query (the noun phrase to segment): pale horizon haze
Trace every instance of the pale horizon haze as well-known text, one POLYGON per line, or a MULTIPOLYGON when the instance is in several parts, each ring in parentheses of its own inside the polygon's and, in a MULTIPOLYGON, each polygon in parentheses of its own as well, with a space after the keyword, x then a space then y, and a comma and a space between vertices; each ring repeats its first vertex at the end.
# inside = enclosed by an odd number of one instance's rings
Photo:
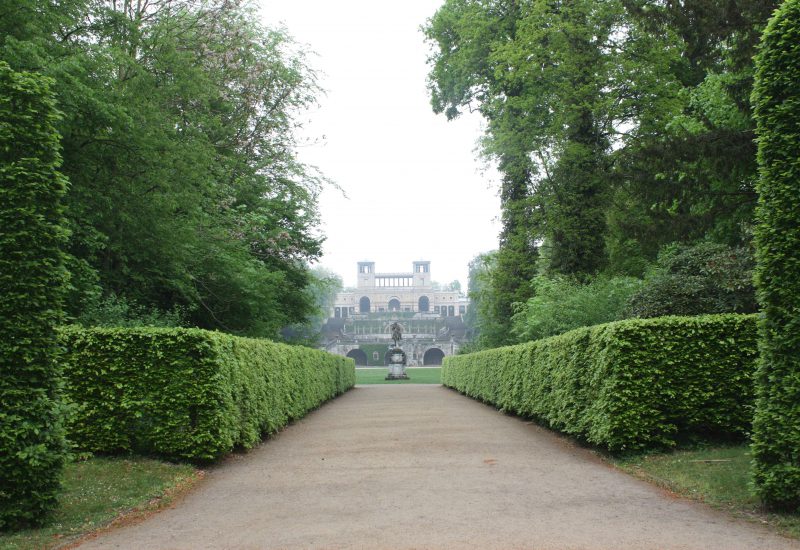
POLYGON ((399 3, 369 1, 263 0, 258 4, 263 22, 270 27, 284 26, 308 54, 308 60, 326 94, 318 98, 320 107, 303 114, 305 126, 302 136, 310 142, 299 149, 300 160, 315 167, 341 187, 344 193, 328 187, 320 197, 321 230, 325 235, 324 254, 318 264, 342 276, 345 286, 355 286, 356 261, 375 261, 377 272, 408 272, 414 260, 431 260, 432 279, 444 284, 458 279, 466 291, 468 262, 476 255, 496 248, 500 228, 496 172, 477 157, 476 144, 482 133, 480 115, 469 114, 449 123, 443 115, 433 114, 426 86, 428 46, 419 27, 434 14, 442 0, 415 0, 399 3))

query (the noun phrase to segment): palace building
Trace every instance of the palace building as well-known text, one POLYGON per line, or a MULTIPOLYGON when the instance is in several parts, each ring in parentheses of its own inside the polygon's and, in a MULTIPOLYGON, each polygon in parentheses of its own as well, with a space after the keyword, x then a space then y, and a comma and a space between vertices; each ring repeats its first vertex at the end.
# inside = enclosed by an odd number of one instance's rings
POLYGON ((466 340, 466 330, 462 318, 469 306, 469 300, 457 290, 436 290, 431 277, 430 261, 414 261, 410 272, 396 273, 375 273, 375 263, 366 261, 357 263, 357 285, 355 290, 337 293, 324 333, 327 341, 322 349, 354 358, 358 366, 384 366, 386 359, 385 354, 391 341, 389 326, 396 321, 401 324, 403 339, 400 347, 406 352, 410 366, 440 364, 443 357, 455 353, 466 340))

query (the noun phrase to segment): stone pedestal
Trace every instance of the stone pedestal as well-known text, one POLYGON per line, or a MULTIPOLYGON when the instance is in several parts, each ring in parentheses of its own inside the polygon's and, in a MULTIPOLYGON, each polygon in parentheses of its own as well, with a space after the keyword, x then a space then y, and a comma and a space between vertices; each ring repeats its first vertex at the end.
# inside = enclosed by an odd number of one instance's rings
POLYGON ((385 379, 387 380, 406 379, 410 379, 406 373, 406 353, 401 349, 396 347, 389 350, 389 371, 385 379))

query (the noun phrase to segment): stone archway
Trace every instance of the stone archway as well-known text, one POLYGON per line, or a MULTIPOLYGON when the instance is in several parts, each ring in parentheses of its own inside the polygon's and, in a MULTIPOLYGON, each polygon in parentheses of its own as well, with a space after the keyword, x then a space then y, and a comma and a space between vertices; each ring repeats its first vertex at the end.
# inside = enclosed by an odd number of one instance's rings
POLYGON ((362 313, 369 313, 371 305, 370 300, 367 296, 364 296, 360 298, 359 303, 359 312, 362 313))
POLYGON ((397 298, 393 298, 389 300, 388 305, 388 311, 400 311, 401 306, 400 302, 397 298))
POLYGON ((428 312, 430 308, 430 302, 428 297, 426 296, 421 296, 418 301, 418 311, 421 312, 428 312))
POLYGON ((356 366, 368 366, 368 359, 366 354, 363 350, 359 349, 352 349, 347 353, 347 357, 354 359, 356 366))
POLYGON ((427 349, 424 354, 423 359, 423 365, 427 366, 432 365, 441 365, 443 359, 445 355, 441 349, 434 347, 427 349))

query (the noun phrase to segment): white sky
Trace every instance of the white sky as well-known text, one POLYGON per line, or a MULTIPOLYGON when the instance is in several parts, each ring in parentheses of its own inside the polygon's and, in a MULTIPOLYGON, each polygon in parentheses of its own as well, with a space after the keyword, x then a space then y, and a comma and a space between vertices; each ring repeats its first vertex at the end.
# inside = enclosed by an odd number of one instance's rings
POLYGON ((327 94, 320 98, 321 108, 310 113, 305 135, 319 143, 301 147, 300 160, 316 166, 348 195, 328 188, 319 201, 326 242, 321 265, 343 276, 345 286, 355 286, 357 261, 376 261, 376 272, 409 272, 413 260, 431 260, 432 278, 444 284, 458 278, 466 291, 468 263, 476 254, 497 248, 499 206, 495 170, 486 171, 474 150, 482 131, 479 115, 463 116, 451 122, 431 111, 426 85, 428 49, 419 28, 436 10, 443 0, 408 0, 401 2, 370 0, 260 0, 262 17, 269 27, 283 23, 295 40, 316 53, 309 60, 327 94))

